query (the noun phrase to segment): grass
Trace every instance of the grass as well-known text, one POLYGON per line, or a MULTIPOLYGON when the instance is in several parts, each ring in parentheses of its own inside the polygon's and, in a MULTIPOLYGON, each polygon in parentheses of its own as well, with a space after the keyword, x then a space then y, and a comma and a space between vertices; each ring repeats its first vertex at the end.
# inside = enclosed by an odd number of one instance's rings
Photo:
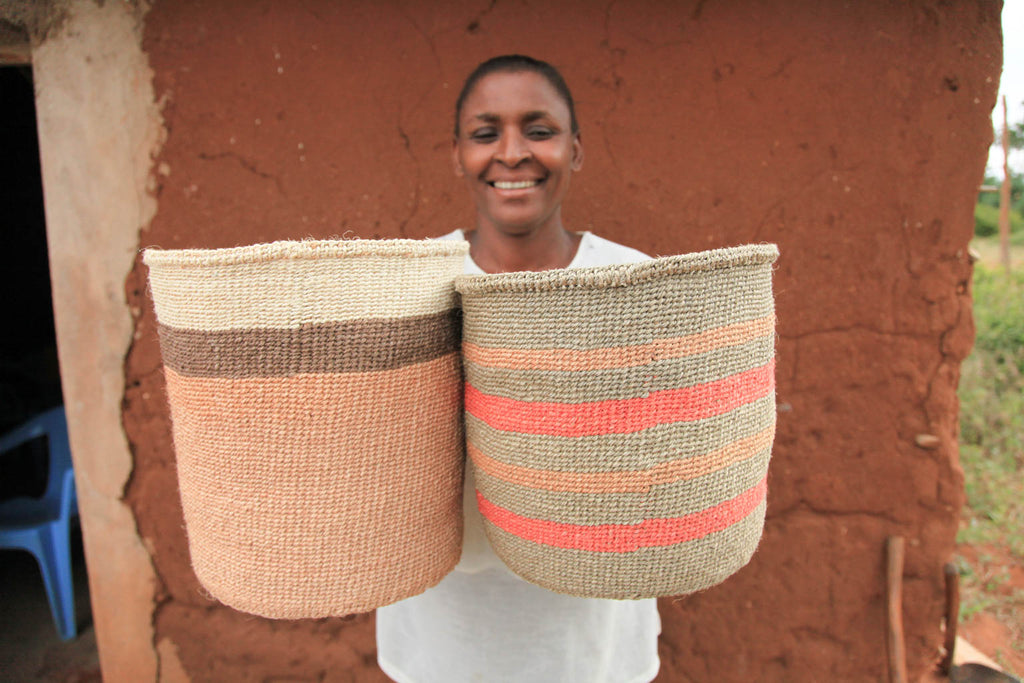
POLYGON ((1024 257, 1024 248, 1017 246, 1012 261, 1017 268, 1007 275, 999 265, 998 238, 977 239, 972 246, 982 257, 974 269, 974 310, 977 333, 975 349, 963 364, 959 390, 960 406, 960 456, 965 478, 966 500, 958 542, 973 547, 972 553, 961 552, 958 560, 961 576, 961 621, 986 612, 1008 627, 1013 637, 1012 648, 1024 656, 1024 590, 1011 580, 1011 568, 1024 566, 1024 257))

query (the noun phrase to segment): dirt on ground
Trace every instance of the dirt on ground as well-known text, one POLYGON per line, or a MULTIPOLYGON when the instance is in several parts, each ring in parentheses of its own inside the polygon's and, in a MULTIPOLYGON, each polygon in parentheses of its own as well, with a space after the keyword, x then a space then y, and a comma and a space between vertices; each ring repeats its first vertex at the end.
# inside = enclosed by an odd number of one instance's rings
MULTIPOLYGON (((959 626, 959 634, 1010 672, 1018 676, 1024 676, 1024 567, 1016 557, 1004 547, 989 545, 975 546, 962 543, 957 545, 957 555, 977 574, 984 589, 984 593, 975 597, 978 608, 968 614, 959 626)), ((962 588, 962 605, 965 596, 962 588)))

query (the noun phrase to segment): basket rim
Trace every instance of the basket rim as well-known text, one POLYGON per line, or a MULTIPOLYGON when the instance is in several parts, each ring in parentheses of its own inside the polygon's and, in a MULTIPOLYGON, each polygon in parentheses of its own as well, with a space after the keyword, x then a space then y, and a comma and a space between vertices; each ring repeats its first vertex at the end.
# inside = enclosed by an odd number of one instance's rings
POLYGON ((495 293, 535 292, 576 289, 624 287, 673 275, 718 270, 730 267, 773 264, 780 254, 777 245, 768 243, 744 245, 657 258, 633 263, 582 268, 488 274, 459 275, 455 282, 456 290, 463 295, 477 295, 495 293))
POLYGON ((143 249, 143 261, 147 266, 200 268, 294 260, 307 260, 344 257, 373 257, 377 256, 414 258, 464 256, 469 252, 469 243, 465 241, 426 239, 340 239, 312 240, 286 240, 225 248, 213 248, 163 249, 155 246, 143 249))

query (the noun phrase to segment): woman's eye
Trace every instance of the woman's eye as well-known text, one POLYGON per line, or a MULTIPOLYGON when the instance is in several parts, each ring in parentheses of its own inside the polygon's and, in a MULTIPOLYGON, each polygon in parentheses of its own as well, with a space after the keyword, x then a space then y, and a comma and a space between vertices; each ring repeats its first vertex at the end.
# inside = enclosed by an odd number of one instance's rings
POLYGON ((548 128, 532 128, 527 131, 528 138, 540 140, 547 139, 554 135, 554 131, 548 128))
POLYGON ((474 131, 470 134, 470 138, 474 141, 483 142, 490 142, 497 138, 497 132, 493 129, 485 128, 474 131))

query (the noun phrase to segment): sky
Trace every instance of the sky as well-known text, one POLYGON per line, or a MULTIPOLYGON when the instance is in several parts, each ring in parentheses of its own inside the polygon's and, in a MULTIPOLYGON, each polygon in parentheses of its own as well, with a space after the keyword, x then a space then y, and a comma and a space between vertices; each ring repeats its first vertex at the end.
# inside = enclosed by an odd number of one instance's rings
MULTIPOLYGON (((992 118, 996 130, 1001 131, 1003 123, 1002 112, 1002 95, 1006 96, 1009 120, 1011 124, 1024 121, 1024 0, 1005 0, 1002 15, 1002 23, 1004 39, 1004 58, 1003 71, 1000 83, 999 100, 993 111, 992 118)), ((1002 177, 1003 154, 1000 146, 993 146, 990 151, 987 173, 1002 177)), ((1011 168, 1018 172, 1024 172, 1024 150, 1017 150, 1010 153, 1011 168)))

